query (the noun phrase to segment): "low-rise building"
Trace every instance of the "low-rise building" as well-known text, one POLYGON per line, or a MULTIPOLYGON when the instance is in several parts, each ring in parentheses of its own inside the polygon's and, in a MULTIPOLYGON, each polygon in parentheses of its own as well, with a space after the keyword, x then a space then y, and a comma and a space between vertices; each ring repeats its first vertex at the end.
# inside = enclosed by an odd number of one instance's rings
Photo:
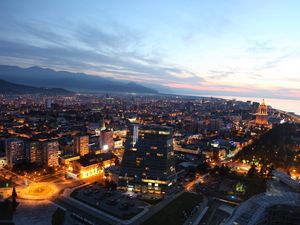
POLYGON ((0 169, 6 166, 7 164, 7 162, 6 157, 0 157, 0 169))
POLYGON ((81 178, 86 178, 103 173, 104 168, 107 168, 115 165, 116 156, 114 154, 110 153, 103 153, 99 154, 89 154, 84 156, 79 159, 75 160, 71 162, 71 166, 68 173, 72 173, 74 177, 81 178))
POLYGON ((252 225, 258 224, 261 225, 277 224, 284 225, 300 225, 300 213, 299 215, 300 207, 300 196, 298 193, 290 192, 285 192, 280 194, 272 195, 267 193, 263 193, 252 197, 240 205, 228 219, 224 224, 225 225, 243 224, 252 225))

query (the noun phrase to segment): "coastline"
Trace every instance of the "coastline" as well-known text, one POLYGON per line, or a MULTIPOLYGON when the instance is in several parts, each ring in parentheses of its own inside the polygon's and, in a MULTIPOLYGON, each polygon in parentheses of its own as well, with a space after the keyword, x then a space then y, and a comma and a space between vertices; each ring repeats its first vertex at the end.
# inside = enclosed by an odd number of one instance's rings
MULTIPOLYGON (((266 104, 279 111, 296 116, 296 117, 300 117, 300 100, 283 99, 269 98, 264 98, 265 100, 266 104)), ((244 101, 261 102, 261 101, 263 98, 251 97, 245 97, 227 96, 220 96, 221 98, 228 99, 234 99, 244 101)))
POLYGON ((201 95, 181 94, 177 94, 180 95, 186 96, 205 97, 209 97, 223 99, 228 100, 232 100, 234 99, 238 101, 242 101, 244 102, 248 101, 257 102, 261 102, 263 98, 265 99, 266 104, 270 106, 274 109, 291 115, 295 116, 300 119, 300 100, 282 99, 270 98, 266 98, 262 97, 261 98, 255 97, 251 97, 233 96, 213 95, 201 95))

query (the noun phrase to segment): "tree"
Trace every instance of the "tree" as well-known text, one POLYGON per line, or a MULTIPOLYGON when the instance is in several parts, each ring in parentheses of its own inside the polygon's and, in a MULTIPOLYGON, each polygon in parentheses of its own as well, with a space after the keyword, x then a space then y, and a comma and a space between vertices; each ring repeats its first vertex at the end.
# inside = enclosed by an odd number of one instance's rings
POLYGON ((14 185, 12 192, 12 207, 14 212, 15 212, 18 205, 19 204, 16 199, 17 197, 17 195, 16 190, 14 185))
POLYGON ((230 168, 228 166, 224 165, 222 165, 219 170, 219 174, 222 176, 227 176, 229 174, 230 170, 230 168))
POLYGON ((251 177, 255 175, 257 172, 255 164, 252 164, 250 169, 248 171, 247 176, 251 177))
POLYGON ((265 174, 267 169, 265 164, 262 164, 261 168, 259 172, 260 176, 263 176, 264 174, 264 172, 265 174))
POLYGON ((105 187, 109 189, 110 190, 116 190, 117 186, 117 184, 115 182, 111 181, 105 180, 105 187))
POLYGON ((275 168, 273 164, 271 164, 267 171, 267 177, 271 177, 273 172, 275 169, 275 168))
POLYGON ((118 157, 115 157, 114 162, 116 166, 119 166, 120 165, 120 161, 119 161, 118 157))
POLYGON ((209 168, 209 164, 206 162, 201 163, 199 166, 198 164, 197 170, 202 173, 207 173, 209 168))

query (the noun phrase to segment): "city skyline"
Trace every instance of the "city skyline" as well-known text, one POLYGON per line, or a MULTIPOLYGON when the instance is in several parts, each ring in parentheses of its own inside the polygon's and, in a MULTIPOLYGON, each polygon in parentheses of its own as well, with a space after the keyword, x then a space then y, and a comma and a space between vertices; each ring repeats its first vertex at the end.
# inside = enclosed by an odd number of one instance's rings
POLYGON ((85 94, 57 94, 32 92, 23 94, 0 94, 0 224, 23 224, 33 220, 35 224, 48 224, 61 225, 65 224, 134 225, 183 225, 187 224, 206 225, 232 225, 241 221, 251 223, 264 220, 264 224, 299 225, 300 173, 300 117, 294 114, 268 107, 266 102, 256 102, 173 95, 111 93, 85 94))
POLYGON ((43 2, 33 1, 22 2, 12 1, 1 1, 0 6, 1 10, 0 59, 0 64, 15 65, 23 67, 38 66, 60 70, 79 72, 125 80, 133 80, 148 86, 171 89, 174 93, 195 95, 200 94, 276 98, 300 99, 299 78, 300 69, 296 66, 300 56, 300 47, 298 41, 300 33, 297 28, 299 19, 298 11, 299 1, 247 1, 189 1, 185 3, 178 1, 151 2, 141 1, 113 1, 105 2, 89 1, 89 3, 66 1, 62 2, 54 1, 43 2))
POLYGON ((300 61, 299 1, 259 0, 214 0, 210 1, 188 0, 119 1, 29 0, 25 1, 1 0, 0 6, 0 224, 77 225, 221 225, 249 224, 264 225, 300 225, 300 69, 298 65, 300 61))

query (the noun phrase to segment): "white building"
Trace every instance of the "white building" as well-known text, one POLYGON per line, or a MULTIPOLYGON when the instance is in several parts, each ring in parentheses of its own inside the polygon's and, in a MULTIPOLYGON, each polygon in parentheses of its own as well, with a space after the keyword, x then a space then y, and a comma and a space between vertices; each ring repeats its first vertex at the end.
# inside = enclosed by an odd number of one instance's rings
POLYGON ((6 166, 7 164, 7 162, 6 157, 0 157, 0 169, 6 166))

